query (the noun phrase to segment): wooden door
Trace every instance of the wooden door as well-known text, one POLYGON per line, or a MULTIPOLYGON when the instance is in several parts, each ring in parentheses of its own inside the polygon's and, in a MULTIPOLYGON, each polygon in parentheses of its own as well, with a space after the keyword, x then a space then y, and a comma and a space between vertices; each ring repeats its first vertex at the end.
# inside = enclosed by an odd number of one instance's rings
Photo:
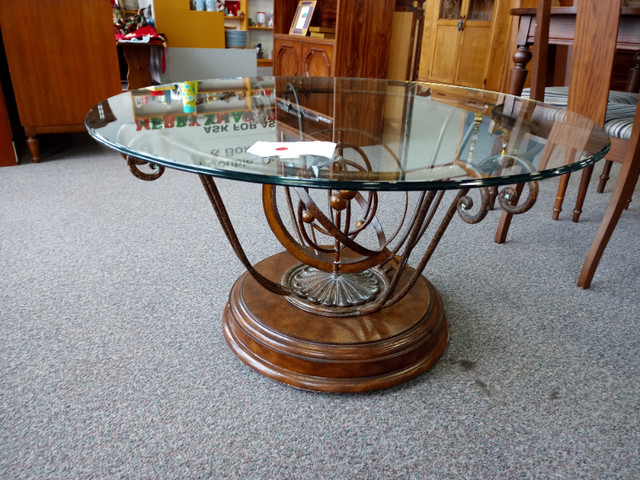
POLYGON ((302 45, 302 57, 303 63, 302 74, 306 76, 323 77, 328 77, 332 75, 332 68, 333 46, 330 44, 312 43, 306 42, 302 45))
POLYGON ((295 76, 300 73, 301 57, 300 59, 301 51, 300 41, 296 41, 281 39, 274 39, 274 75, 279 76, 295 76))
POLYGON ((438 82, 461 85, 478 88, 485 88, 488 64, 493 46, 496 7, 502 0, 436 0, 431 5, 427 4, 423 49, 424 62, 422 58, 419 78, 438 82), (423 72, 426 66, 427 72, 423 72))
POLYGON ((492 44, 492 25, 496 0, 467 0, 466 10, 463 15, 455 79, 454 84, 477 88, 485 88, 485 81, 487 65, 492 44))
POLYGON ((437 17, 434 30, 432 64, 430 69, 429 78, 433 81, 447 83, 455 83, 457 66, 458 66, 458 52, 462 34, 463 16, 464 8, 468 0, 435 0, 440 3, 437 13, 437 17))

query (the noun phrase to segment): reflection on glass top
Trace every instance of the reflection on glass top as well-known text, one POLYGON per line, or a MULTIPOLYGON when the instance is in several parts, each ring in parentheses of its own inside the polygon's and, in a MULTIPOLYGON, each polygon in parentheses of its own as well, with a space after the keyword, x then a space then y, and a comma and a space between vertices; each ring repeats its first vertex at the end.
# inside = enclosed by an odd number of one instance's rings
POLYGON ((439 17, 441 19, 454 20, 458 20, 461 15, 461 6, 462 0, 441 0, 440 12, 439 17))
POLYGON ((197 92, 194 99, 186 96, 192 86, 177 83, 126 92, 103 101, 91 110, 86 117, 86 128, 94 138, 124 154, 172 168, 208 175, 254 182, 327 188, 398 190, 416 190, 495 185, 524 182, 566 173, 586 166, 600 159, 609 148, 609 140, 600 127, 584 117, 539 103, 498 93, 430 83, 344 78, 259 77, 202 80, 196 82, 197 92))
POLYGON ((491 21, 494 4, 494 0, 470 0, 468 12, 468 21, 491 21))

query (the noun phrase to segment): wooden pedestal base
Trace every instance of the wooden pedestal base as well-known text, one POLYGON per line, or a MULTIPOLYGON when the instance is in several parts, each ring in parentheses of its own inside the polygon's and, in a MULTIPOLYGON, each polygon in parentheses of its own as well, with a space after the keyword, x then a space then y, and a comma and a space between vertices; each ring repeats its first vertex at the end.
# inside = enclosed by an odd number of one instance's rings
MULTIPOLYGON (((246 272, 235 283, 223 315, 223 327, 225 338, 230 347, 243 362, 268 377, 299 388, 331 392, 360 392, 385 388, 404 382, 421 374, 433 365, 445 350, 448 340, 448 327, 440 297, 433 285, 422 277, 405 297, 393 306, 369 315, 335 318, 309 313, 296 308, 283 297, 266 291, 246 272)), ((268 258, 257 264, 256 269, 269 278, 278 279, 297 262, 289 253, 284 252, 268 258)))

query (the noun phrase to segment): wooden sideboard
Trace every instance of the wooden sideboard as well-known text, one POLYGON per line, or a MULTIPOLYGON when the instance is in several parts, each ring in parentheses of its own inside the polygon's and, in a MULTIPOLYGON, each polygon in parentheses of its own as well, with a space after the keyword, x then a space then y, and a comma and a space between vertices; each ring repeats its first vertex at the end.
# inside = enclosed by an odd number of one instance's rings
POLYGON ((317 0, 311 20, 311 26, 335 28, 335 38, 317 38, 288 34, 294 17, 298 2, 287 0, 274 0, 274 74, 285 76, 330 76, 376 78, 386 77, 389 62, 393 15, 395 10, 395 2, 386 0, 317 0))
MULTIPOLYGON (((362 146, 378 142, 383 122, 383 105, 376 94, 370 94, 370 101, 354 105, 348 92, 351 86, 349 78, 318 80, 313 81, 314 94, 308 95, 306 77, 386 78, 391 54, 392 31, 396 2, 385 0, 317 0, 310 22, 311 26, 334 29, 335 33, 328 38, 289 34, 298 3, 290 0, 274 0, 274 75, 299 78, 277 80, 276 89, 279 95, 288 95, 289 100, 295 100, 294 91, 306 111, 310 112, 312 116, 302 120, 304 133, 317 140, 328 140, 362 146), (323 85, 323 94, 316 91, 319 85, 323 85), (327 121, 308 120, 312 117, 327 121)), ((297 138, 300 134, 297 118, 277 107, 276 112, 278 126, 282 135, 297 138)))
POLYGON ((111 4, 109 0, 21 0, 17 1, 0 1, 0 20, 5 50, 21 123, 24 128, 28 146, 35 162, 39 161, 38 134, 84 131, 84 119, 87 112, 100 101, 121 91, 121 86, 117 48, 114 36, 111 4))

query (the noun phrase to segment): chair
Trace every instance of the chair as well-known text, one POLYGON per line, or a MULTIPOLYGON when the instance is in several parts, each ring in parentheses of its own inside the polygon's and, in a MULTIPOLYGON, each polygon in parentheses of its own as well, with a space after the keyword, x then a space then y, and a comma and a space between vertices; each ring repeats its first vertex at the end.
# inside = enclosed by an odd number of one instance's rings
MULTIPOLYGON (((637 156, 636 150, 638 131, 637 126, 631 127, 634 111, 637 119, 637 96, 634 105, 618 105, 612 101, 609 89, 611 73, 616 46, 621 7, 621 0, 612 0, 606 3, 599 0, 580 0, 578 4, 571 69, 571 76, 568 92, 567 108, 591 119, 604 126, 612 139, 612 148, 607 158, 611 160, 624 161, 615 192, 620 198, 611 205, 604 222, 609 226, 599 233, 592 248, 579 281, 580 286, 588 288, 595 269, 619 216, 619 209, 623 209, 629 202, 637 177, 637 156), (616 110, 626 113, 614 123, 612 118, 616 110)), ((545 89, 548 36, 548 25, 550 17, 550 0, 540 0, 536 11, 537 21, 533 63, 531 97, 535 99, 543 99, 545 92, 554 93, 552 89, 545 89)), ((574 212, 574 222, 578 219, 593 167, 583 172, 576 208, 574 212)), ((526 55, 521 55, 520 64, 514 70, 510 92, 515 94, 525 81, 522 72, 526 55)), ((496 236, 496 243, 504 243, 512 215, 503 212, 496 236)), ((559 214, 569 178, 566 174, 561 178, 554 213, 554 220, 559 214)), ((517 195, 513 201, 517 202, 517 195)))
MULTIPOLYGON (((530 95, 533 100, 544 101, 547 68, 549 27, 551 0, 539 0, 536 11, 536 24, 534 49, 530 95)), ((523 89, 527 74, 526 66, 531 58, 527 45, 523 48, 519 48, 514 55, 515 66, 512 70, 508 93, 518 96, 522 94, 523 89)), ((495 242, 501 244, 505 242, 513 214, 503 211, 496 233, 495 242)), ((524 186, 521 184, 516 186, 511 202, 516 205, 524 186)), ((492 202, 497 193, 497 188, 492 188, 492 202)))
MULTIPOLYGON (((571 66, 572 73, 569 88, 568 108, 589 118, 604 126, 606 132, 612 140, 612 148, 607 156, 607 160, 621 162, 629 145, 630 130, 637 103, 637 96, 632 101, 634 105, 626 105, 610 102, 610 81, 616 47, 621 7, 621 0, 612 0, 608 2, 589 0, 579 0, 574 39, 573 59, 571 66), (621 122, 624 128, 616 128, 621 122)), ((573 221, 577 222, 581 213, 593 167, 589 167, 583 171, 578 195, 573 213, 573 221)), ((569 179, 568 175, 561 178, 555 205, 553 218, 557 219, 562 209, 562 205, 569 179)))
MULTIPOLYGON (((607 19, 606 28, 602 21, 586 26, 585 32, 574 51, 573 61, 571 69, 582 73, 571 77, 573 87, 549 87, 544 89, 544 96, 539 91, 537 96, 531 95, 532 98, 570 109, 586 116, 603 125, 607 134, 612 138, 612 148, 608 155, 598 189, 599 193, 603 191, 610 168, 611 160, 621 162, 628 144, 633 118, 638 100, 638 94, 633 92, 609 92, 610 74, 612 68, 620 16, 620 2, 603 2, 598 6, 599 10, 590 10, 589 1, 579 3, 578 9, 585 21, 589 18, 607 19), (573 105, 569 105, 568 96, 569 91, 574 91, 573 105), (576 51, 580 53, 581 57, 576 58, 576 51), (586 96, 579 92, 590 92, 586 96)), ((541 0, 538 5, 534 47, 545 53, 544 60, 534 55, 533 64, 532 83, 544 84, 546 77, 545 69, 548 44, 548 24, 550 17, 550 0, 541 0), (542 24, 546 30, 543 38, 539 30, 542 24), (546 10, 544 18, 540 15, 546 10)), ((512 79, 509 93, 525 96, 529 95, 527 89, 522 89, 527 73, 525 65, 531 57, 525 40, 519 38, 519 47, 514 57, 517 65, 512 72, 512 79)), ((593 167, 584 170, 572 221, 578 222, 593 167)), ((552 219, 557 220, 561 211, 569 176, 561 178, 552 219)), ((637 92, 640 82, 639 67, 635 67, 628 86, 637 92)), ((507 230, 502 228, 496 238, 497 243, 503 243, 506 238, 507 230)), ((574 38, 578 38, 577 25, 574 38)))
POLYGON ((640 109, 636 109, 636 113, 629 143, 617 180, 616 185, 603 219, 596 234, 587 256, 578 280, 578 286, 585 289, 589 288, 600 260, 611 236, 623 211, 626 207, 636 185, 640 174, 640 109))

